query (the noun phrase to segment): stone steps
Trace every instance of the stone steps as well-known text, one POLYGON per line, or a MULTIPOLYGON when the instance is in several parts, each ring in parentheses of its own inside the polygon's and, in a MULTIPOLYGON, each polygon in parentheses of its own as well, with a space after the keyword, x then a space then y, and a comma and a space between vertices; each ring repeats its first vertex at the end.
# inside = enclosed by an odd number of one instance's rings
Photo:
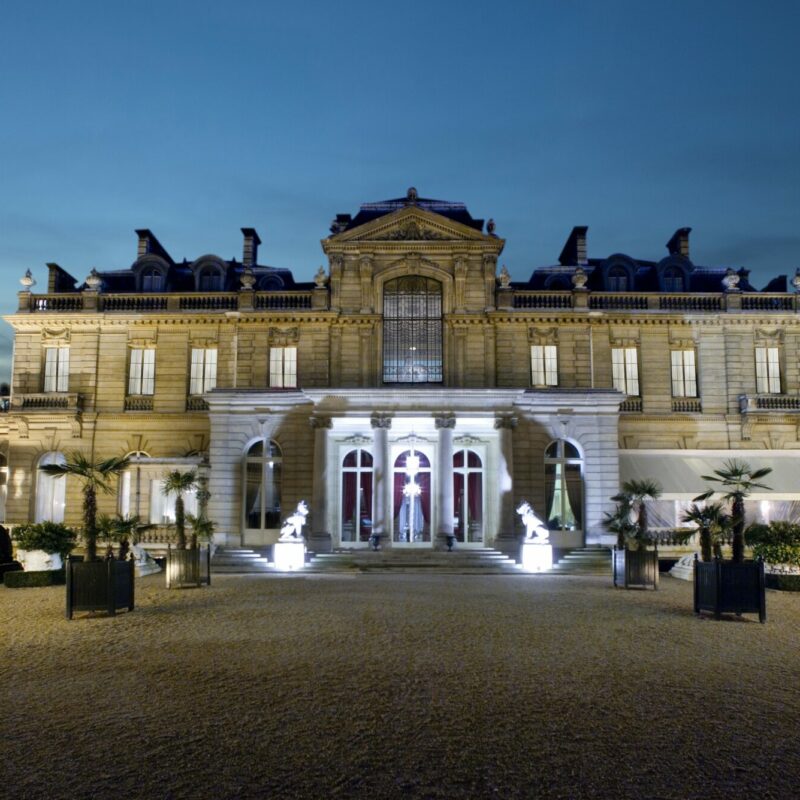
POLYGON ((275 571, 269 566, 268 556, 268 549, 256 550, 245 548, 218 547, 211 561, 211 572, 217 574, 241 574, 266 573, 275 571))
POLYGON ((596 575, 611 576, 611 551, 606 547, 590 546, 572 550, 559 559, 553 568, 550 574, 577 575, 596 575))

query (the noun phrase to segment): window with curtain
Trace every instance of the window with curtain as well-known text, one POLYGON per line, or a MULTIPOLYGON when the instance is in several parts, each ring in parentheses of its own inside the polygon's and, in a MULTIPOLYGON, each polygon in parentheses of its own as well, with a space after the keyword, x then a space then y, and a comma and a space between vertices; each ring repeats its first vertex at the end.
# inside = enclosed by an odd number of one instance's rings
POLYGON ((636 396, 640 395, 638 367, 638 352, 636 347, 626 347, 622 348, 612 348, 612 372, 614 388, 628 395, 636 396))
POLYGON ((371 453, 364 449, 354 449, 347 453, 342 461, 341 484, 341 542, 346 543, 368 542, 372 532, 373 461, 371 453))
POLYGON ((66 486, 66 477, 57 477, 48 475, 37 467, 52 464, 65 465, 66 459, 61 452, 49 452, 42 455, 37 464, 36 477, 35 522, 43 522, 48 521, 60 523, 64 521, 66 486))
POLYGON ((779 347, 760 346, 755 348, 756 362, 756 390, 758 394, 781 394, 780 358, 779 347))
POLYGON ((45 357, 43 391, 47 393, 54 392, 67 392, 69 380, 69 347, 44 347, 45 357))
POLYGON ((155 350, 151 348, 131 348, 130 353, 128 395, 154 395, 155 350))
POLYGON ((480 456, 474 450, 464 449, 455 451, 453 458, 454 533, 458 542, 469 543, 483 543, 483 465, 480 456))
POLYGON ((269 386, 279 388, 297 388, 297 348, 293 346, 285 346, 283 347, 270 347, 269 386))
POLYGON ((394 541, 404 543, 429 543, 431 539, 430 529, 431 513, 431 466, 428 457, 418 450, 407 450, 396 458, 393 470, 393 505, 394 541), (414 483, 419 488, 418 492, 409 491, 414 483))
POLYGON ((694 350, 671 350, 671 357, 672 397, 697 397, 696 355, 694 350))
MULTIPOLYGON (((177 498, 174 493, 167 496, 163 492, 163 477, 151 479, 150 484, 150 514, 149 519, 151 524, 163 525, 175 523, 175 503, 177 498)), ((183 493, 184 509, 186 514, 197 515, 198 507, 196 489, 183 493)))
POLYGON ((163 290, 164 286, 164 277, 160 270, 151 268, 144 270, 141 277, 142 289, 143 292, 159 292, 163 290))
POLYGON ((263 439, 253 443, 246 452, 244 460, 243 493, 243 507, 244 527, 253 530, 277 530, 281 525, 282 452, 278 444, 273 440, 263 439))
POLYGON ((545 469, 546 517, 547 527, 553 531, 573 531, 582 529, 583 515, 583 462, 576 446, 567 440, 557 440, 546 447, 544 462, 545 469))
POLYGON ((435 280, 419 276, 405 276, 385 282, 384 289, 383 352, 383 382, 388 383, 441 383, 443 379, 442 336, 442 284, 435 280))
POLYGON ((199 395, 213 390, 216 385, 217 363, 217 348, 191 348, 191 362, 190 385, 189 391, 190 395, 199 395))
POLYGON ((557 346, 553 345, 531 345, 531 364, 532 386, 558 386, 557 346))

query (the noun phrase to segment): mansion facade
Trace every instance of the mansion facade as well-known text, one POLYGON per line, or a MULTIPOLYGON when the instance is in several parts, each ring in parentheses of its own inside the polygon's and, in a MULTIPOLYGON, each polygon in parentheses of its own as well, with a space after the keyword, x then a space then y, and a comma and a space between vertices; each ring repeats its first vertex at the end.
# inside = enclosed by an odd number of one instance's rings
POLYGON ((362 206, 356 215, 338 214, 321 246, 328 261, 311 283, 296 283, 290 271, 260 264, 258 232, 246 227, 241 261, 208 254, 191 261, 175 261, 150 230, 138 230, 138 252, 130 268, 91 272, 82 282, 50 263, 46 291, 39 292, 30 273, 22 280, 18 311, 6 318, 16 331, 10 405, 0 416, 0 513, 8 525, 50 519, 80 525, 80 485, 50 478, 37 466, 61 461, 77 450, 97 460, 127 454, 132 462, 113 494, 99 497, 100 512, 137 514, 161 527, 152 536, 166 542, 175 504, 159 491, 166 471, 196 467, 206 474, 218 543, 259 547, 276 542, 281 521, 304 499, 310 506, 309 545, 313 551, 367 547, 371 535, 380 534, 383 548, 441 548, 449 535, 463 548, 492 546, 512 552, 523 530, 514 509, 527 499, 550 530, 553 546, 562 549, 612 542, 601 523, 623 479, 655 478, 665 491, 650 515, 655 528, 679 527, 682 508, 706 487, 702 477, 735 456, 772 469, 769 492, 751 497, 748 513, 757 519, 800 518, 800 279, 777 278, 760 292, 749 283, 747 270, 698 267, 690 260, 688 227, 675 231, 661 260, 645 261, 620 253, 590 259, 585 226, 573 228, 556 265, 536 269, 527 282, 513 282, 499 261, 504 245, 492 221, 475 220, 463 204, 420 198, 412 188, 405 197, 362 206))

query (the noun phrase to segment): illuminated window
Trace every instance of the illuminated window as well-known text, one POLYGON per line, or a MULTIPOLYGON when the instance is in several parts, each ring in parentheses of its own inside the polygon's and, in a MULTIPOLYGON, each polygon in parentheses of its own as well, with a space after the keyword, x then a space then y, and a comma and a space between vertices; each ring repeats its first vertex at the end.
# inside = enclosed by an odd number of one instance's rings
POLYGON ((640 394, 639 384, 637 347, 626 347, 624 348, 612 348, 612 372, 614 388, 628 395, 636 396, 640 394))
POLYGON ((130 355, 128 395, 154 395, 155 350, 151 348, 131 348, 130 355))
POLYGON ((409 276, 388 281, 384 287, 383 360, 383 382, 388 383, 441 383, 443 379, 442 340, 442 286, 437 280, 416 276, 409 276))
POLYGON ((394 541, 404 543, 430 543, 431 539, 430 527, 431 519, 431 465, 427 456, 418 450, 406 450, 395 459, 393 474, 393 499, 394 541))
MULTIPOLYGON (((64 521, 66 485, 66 477, 58 477, 50 475, 37 468, 36 486, 35 523, 49 521, 59 523, 64 521)), ((63 465, 67 463, 65 457, 61 452, 48 452, 41 456, 37 466, 43 466, 53 464, 63 465)))
POLYGON ((455 452, 453 456, 454 520, 454 533, 458 542, 473 543, 483 543, 483 522, 484 518, 483 499, 483 465, 480 457, 474 450, 464 449, 455 452))
POLYGON ((189 395, 199 395, 213 390, 216 386, 217 358, 217 348, 191 348, 191 366, 189 395))
POLYGON ((756 390, 758 394, 781 394, 780 357, 779 348, 761 346, 755 348, 756 362, 756 390))
POLYGON ((368 542, 372 531, 372 507, 373 465, 372 455, 365 449, 354 449, 347 453, 342 462, 341 521, 341 543, 368 542))
POLYGON ((44 347, 45 358, 43 391, 47 393, 54 392, 67 392, 69 380, 69 347, 44 347))
POLYGON ((281 523, 281 494, 282 456, 280 447, 275 441, 263 439, 257 441, 250 446, 244 458, 243 501, 244 527, 251 530, 278 530, 281 523))
MULTIPOLYGON (((163 488, 164 477, 150 480, 150 514, 149 519, 151 524, 162 525, 175 524, 175 504, 177 497, 173 492, 165 496, 163 488)), ((184 510, 186 514, 197 515, 198 507, 196 489, 181 493, 184 501, 184 510)))
POLYGON ((696 356, 694 350, 671 350, 671 357, 672 397, 697 397, 696 356))
POLYGON ((297 347, 270 347, 270 356, 269 386, 279 388, 297 388, 297 347))
POLYGON ((557 347, 554 345, 533 345, 531 348, 531 362, 532 386, 558 386, 557 352, 557 347))
POLYGON ((583 484, 582 477, 583 463, 578 450, 573 444, 565 440, 559 440, 550 444, 545 451, 545 479, 547 526, 552 531, 573 531, 582 529, 583 501, 583 484))

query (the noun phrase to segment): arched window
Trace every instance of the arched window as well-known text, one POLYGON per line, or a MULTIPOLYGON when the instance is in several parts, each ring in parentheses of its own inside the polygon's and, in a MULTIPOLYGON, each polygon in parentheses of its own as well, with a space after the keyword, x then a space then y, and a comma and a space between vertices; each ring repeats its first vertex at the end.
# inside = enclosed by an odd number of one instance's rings
POLYGON ((281 511, 281 478, 282 456, 280 446, 272 440, 261 439, 255 442, 249 447, 244 460, 244 495, 243 499, 245 528, 253 530, 275 530, 280 527, 281 511))
POLYGON ((161 292, 164 288, 164 276, 160 269, 149 267, 143 270, 141 274, 141 282, 142 292, 161 292))
POLYGON ((353 449, 345 455, 342 464, 341 521, 341 539, 342 543, 368 542, 372 531, 372 510, 373 464, 372 455, 365 449, 353 449))
POLYGON ((66 477, 54 477, 42 471, 37 467, 53 464, 65 465, 66 461, 65 456, 59 452, 49 452, 42 455, 37 464, 35 522, 51 521, 60 523, 64 520, 66 483, 66 477))
POLYGON ((393 497, 394 542, 417 543, 430 542, 431 502, 431 471, 430 462, 426 455, 418 450, 407 450, 397 457, 394 464, 393 497))
POLYGON ((662 277, 663 292, 681 292, 685 291, 683 271, 676 267, 667 267, 664 271, 662 277))
POLYGON ((628 272, 623 266, 613 266, 608 271, 606 281, 606 289, 609 291, 628 291, 628 272))
POLYGON ((198 279, 198 290, 207 292, 212 291, 221 291, 223 287, 223 277, 221 271, 216 267, 210 266, 202 269, 199 274, 198 279))
POLYGON ((549 445, 545 451, 546 524, 549 529, 555 531, 568 531, 581 530, 583 521, 583 463, 579 452, 575 445, 566 440, 557 440, 549 445))
POLYGON ((0 522, 5 522, 5 511, 7 494, 8 474, 8 469, 6 456, 4 454, 0 454, 0 522))
POLYGON ((483 543, 483 465, 480 457, 474 450, 464 449, 455 452, 453 458, 454 513, 455 517, 454 533, 458 542, 473 543, 483 543))
POLYGON ((441 383, 443 379, 442 340, 442 287, 439 281, 419 276, 407 276, 388 281, 384 286, 383 369, 384 383, 441 383))

